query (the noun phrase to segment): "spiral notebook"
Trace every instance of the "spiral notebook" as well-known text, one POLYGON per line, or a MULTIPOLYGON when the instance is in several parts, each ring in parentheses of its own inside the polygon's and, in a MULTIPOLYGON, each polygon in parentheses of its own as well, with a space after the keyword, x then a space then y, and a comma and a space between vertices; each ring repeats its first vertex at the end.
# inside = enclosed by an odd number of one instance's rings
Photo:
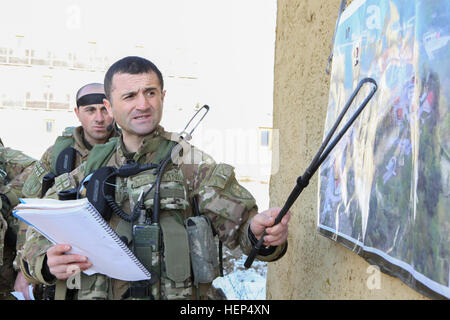
POLYGON ((101 216, 95 208, 86 198, 82 199, 64 201, 49 199, 42 199, 27 198, 21 199, 21 203, 14 209, 13 214, 35 229, 52 242, 56 244, 70 244, 72 249, 69 253, 85 255, 92 264, 92 267, 83 272, 89 275, 100 273, 115 279, 129 281, 150 280, 150 273, 140 262, 132 252, 116 233, 101 216))

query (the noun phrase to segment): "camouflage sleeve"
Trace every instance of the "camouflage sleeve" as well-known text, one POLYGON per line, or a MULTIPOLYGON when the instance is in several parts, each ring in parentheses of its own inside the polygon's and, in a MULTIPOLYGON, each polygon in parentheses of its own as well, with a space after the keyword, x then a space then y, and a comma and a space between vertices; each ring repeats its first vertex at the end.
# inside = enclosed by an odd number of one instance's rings
MULTIPOLYGON (((187 175, 191 177, 188 182, 193 191, 193 196, 197 196, 200 213, 206 214, 210 219, 219 238, 228 248, 233 249, 239 245, 244 253, 248 254, 252 247, 248 231, 251 220, 258 211, 255 199, 245 188, 238 183, 232 166, 222 163, 216 164, 212 158, 203 153, 201 157, 196 156, 200 161, 197 166, 190 166, 191 173, 187 175)), ((267 255, 259 255, 255 258, 265 261, 272 261, 278 258, 284 251, 286 244, 277 247, 267 255)))
MULTIPOLYGON (((8 229, 12 230, 14 235, 17 235, 18 240, 20 237, 20 225, 19 220, 12 216, 12 210, 19 202, 19 198, 23 197, 22 190, 24 182, 31 173, 36 160, 19 151, 8 148, 0 148, 0 160, 4 169, 3 173, 7 175, 2 177, 5 181, 2 182, 0 188, 0 193, 2 198, 1 205, 1 211, 4 218, 3 222, 4 228, 0 232, 0 237, 3 246, 3 240, 6 230, 6 224, 8 229)), ((14 263, 14 269, 17 269, 17 263, 14 263)))
POLYGON ((3 164, 4 170, 7 176, 3 178, 8 180, 0 188, 0 193, 4 194, 8 198, 11 208, 18 204, 20 196, 22 198, 22 190, 24 182, 31 173, 33 165, 36 161, 35 159, 30 157, 19 151, 8 148, 0 148, 0 160, 3 164))
MULTIPOLYGON (((22 192, 24 182, 31 174, 33 169, 33 165, 30 165, 17 177, 12 181, 10 183, 11 190, 14 190, 14 192, 17 196, 17 201, 14 206, 18 204, 19 202, 18 198, 25 197, 22 192)), ((9 218, 10 223, 9 223, 15 232, 16 236, 17 236, 16 241, 16 251, 21 248, 25 241, 25 236, 27 225, 22 221, 16 218, 11 215, 9 218)), ((19 266, 18 265, 18 259, 16 255, 13 265, 14 269, 18 270, 19 266)))
MULTIPOLYGON (((28 198, 35 198, 40 197, 42 184, 42 178, 46 173, 50 171, 50 167, 47 164, 47 159, 50 159, 51 153, 51 147, 44 154, 39 161, 36 161, 33 166, 29 166, 27 169, 28 173, 22 177, 23 186, 21 191, 23 197, 28 198)), ((23 221, 19 221, 18 225, 16 245, 16 252, 20 251, 25 242, 26 237, 27 225, 23 221)), ((19 256, 17 254, 13 264, 16 270, 19 268, 20 264, 19 256)))
POLYGON ((22 191, 25 197, 30 198, 37 198, 41 196, 42 186, 42 180, 45 175, 51 171, 51 159, 52 155, 53 147, 48 148, 39 161, 36 162, 31 173, 28 177, 24 184, 22 191))
MULTIPOLYGON (((18 251, 18 255, 17 259, 21 270, 27 280, 31 283, 36 283, 53 284, 46 281, 42 273, 42 269, 45 262, 46 252, 53 244, 33 228, 28 227, 26 231, 26 240, 23 245, 18 251)), ((77 186, 79 179, 82 175, 84 168, 83 164, 75 169, 70 173, 65 173, 55 178, 55 185, 49 189, 45 195, 45 198, 59 199, 57 193, 60 191, 69 189, 77 186)))
MULTIPOLYGON (((253 238, 249 234, 250 223, 254 215, 258 214, 257 210, 252 210, 249 215, 249 219, 248 219, 243 227, 241 227, 241 231, 243 234, 240 238, 240 246, 242 250, 245 255, 249 255, 252 248, 257 242, 256 237, 253 242, 249 239, 253 238)), ((286 253, 288 243, 286 242, 280 246, 272 247, 267 248, 269 249, 261 248, 259 253, 255 258, 261 261, 271 262, 276 260, 282 257, 286 253)))
POLYGON ((33 228, 28 227, 26 234, 26 240, 22 248, 18 252, 18 258, 21 270, 24 276, 29 283, 37 284, 39 283, 51 285, 54 284, 46 281, 42 273, 43 268, 46 258, 46 252, 53 244, 33 228))

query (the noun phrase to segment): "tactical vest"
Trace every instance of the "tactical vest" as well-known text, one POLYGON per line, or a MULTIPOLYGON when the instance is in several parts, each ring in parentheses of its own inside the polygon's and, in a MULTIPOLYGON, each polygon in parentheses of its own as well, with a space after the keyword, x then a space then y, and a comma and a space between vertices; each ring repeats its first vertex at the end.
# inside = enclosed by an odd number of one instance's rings
MULTIPOLYGON (((192 210, 187 197, 187 188, 183 174, 180 168, 170 162, 162 174, 160 189, 160 215, 159 220, 160 246, 152 248, 150 272, 156 275, 157 281, 151 285, 151 290, 137 298, 132 291, 133 282, 122 298, 133 299, 194 299, 200 297, 199 279, 194 279, 197 287, 194 291, 199 294, 193 294, 193 286, 191 272, 191 256, 188 232, 192 226, 185 227, 186 221, 192 221, 187 219, 192 216, 192 210)), ((129 212, 135 205, 143 191, 148 190, 149 186, 155 184, 157 177, 154 170, 147 170, 126 178, 116 177, 114 197, 118 207, 123 208, 129 212)), ((112 279, 100 274, 89 276, 81 273, 80 286, 75 299, 112 299, 112 279)), ((84 173, 85 177, 99 168, 108 165, 117 148, 118 140, 114 139, 102 145, 97 145, 92 149, 84 166, 84 173)), ((124 220, 113 214, 109 224, 128 245, 133 245, 132 223, 124 220)), ((157 151, 154 163, 159 163, 169 152, 172 144, 171 140, 163 140, 157 151)), ((144 198, 144 204, 147 212, 151 212, 154 206, 154 189, 144 198)), ((219 273, 217 258, 213 262, 213 274, 211 279, 206 280, 210 283, 219 273)), ((56 296, 63 298, 63 294, 57 292, 56 296)), ((212 252, 217 254, 215 244, 212 252)))
POLYGON ((64 129, 63 134, 56 139, 53 149, 52 156, 52 161, 51 165, 52 171, 55 175, 61 174, 63 172, 69 172, 74 169, 75 161, 75 154, 76 150, 73 147, 75 143, 74 134, 76 127, 68 127, 64 129), (65 150, 67 154, 64 156, 62 154, 65 150), (66 151, 69 147, 71 151, 66 151))
POLYGON ((75 144, 75 140, 74 136, 76 127, 68 127, 64 129, 63 134, 56 139, 51 156, 51 165, 50 172, 47 172, 48 169, 43 166, 40 161, 37 162, 33 170, 33 172, 26 181, 23 188, 23 193, 26 195, 43 197, 48 189, 53 186, 56 177, 64 173, 70 172, 75 168, 77 151, 73 147, 75 144), (41 189, 41 195, 36 195, 40 187, 41 189))

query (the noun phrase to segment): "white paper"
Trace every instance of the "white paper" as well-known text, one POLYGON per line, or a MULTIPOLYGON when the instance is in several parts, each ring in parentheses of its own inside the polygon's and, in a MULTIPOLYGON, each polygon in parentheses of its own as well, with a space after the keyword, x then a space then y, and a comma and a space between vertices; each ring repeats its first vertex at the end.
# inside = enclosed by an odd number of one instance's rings
POLYGON ((29 224, 52 242, 56 244, 68 244, 72 246, 71 254, 80 254, 86 256, 92 265, 85 273, 89 275, 96 273, 104 274, 112 278, 128 281, 150 280, 150 274, 120 239, 88 201, 84 199, 64 201, 45 199, 21 199, 22 203, 17 206, 13 212, 15 216, 29 224))

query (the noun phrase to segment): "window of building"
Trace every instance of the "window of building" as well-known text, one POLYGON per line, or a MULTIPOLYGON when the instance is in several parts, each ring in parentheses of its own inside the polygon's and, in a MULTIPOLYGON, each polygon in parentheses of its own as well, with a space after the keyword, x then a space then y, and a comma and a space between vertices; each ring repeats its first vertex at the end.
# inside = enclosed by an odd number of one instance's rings
POLYGON ((52 133, 54 129, 54 120, 46 119, 45 122, 46 132, 48 133, 52 133))
POLYGON ((45 101, 53 101, 54 98, 53 93, 49 92, 47 92, 43 94, 43 97, 45 101))
POLYGON ((272 143, 272 129, 270 128, 259 128, 259 144, 261 147, 270 148, 272 143))

